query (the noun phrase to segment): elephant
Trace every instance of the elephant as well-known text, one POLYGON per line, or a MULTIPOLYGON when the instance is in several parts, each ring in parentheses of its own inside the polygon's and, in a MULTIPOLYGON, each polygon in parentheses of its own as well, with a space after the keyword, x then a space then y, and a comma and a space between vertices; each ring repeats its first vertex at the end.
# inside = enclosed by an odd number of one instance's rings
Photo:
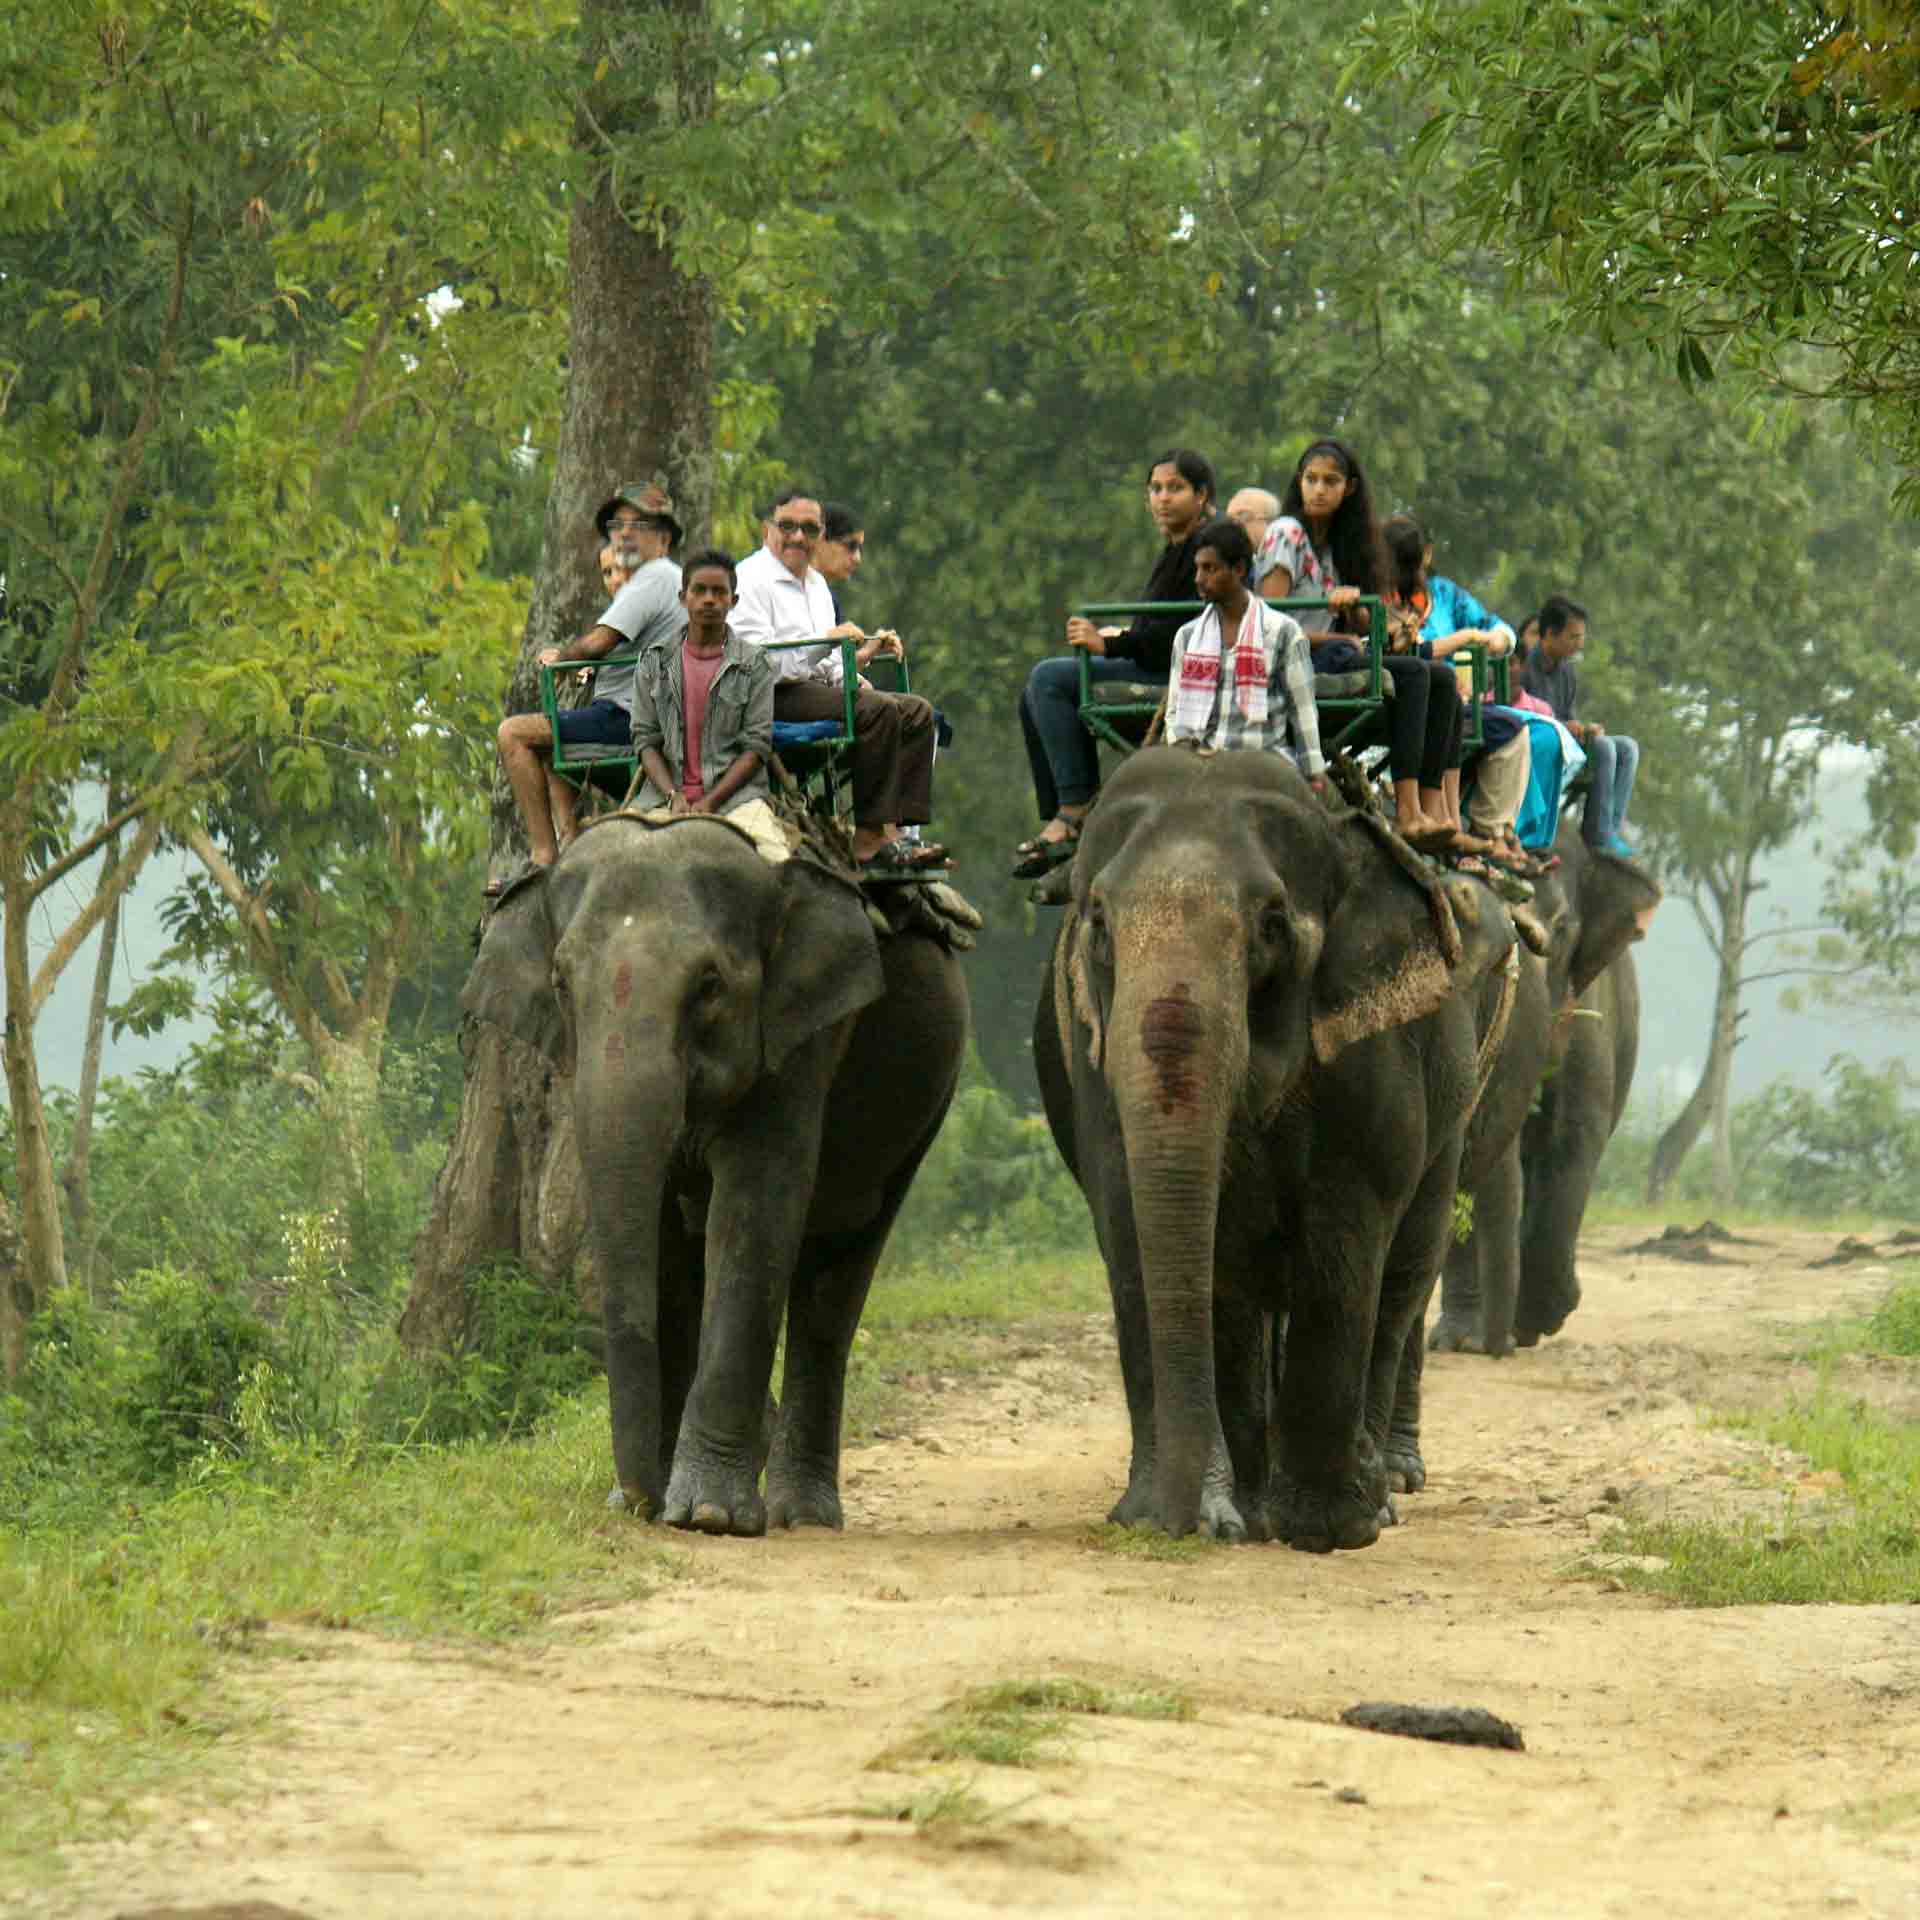
POLYGON ((845 1371, 852 1340, 891 1224, 949 1106, 967 1043, 968 997, 951 944, 912 929, 879 938, 859 885, 804 854, 774 866, 724 817, 615 814, 594 821, 551 868, 519 881, 503 895, 484 931, 463 1007, 545 1052, 571 1081, 591 1252, 603 1295, 617 1505, 686 1529, 754 1536, 774 1527, 843 1525, 838 1478, 845 1371), (784 1314, 787 1349, 779 1415, 767 1439, 768 1381, 784 1314))
POLYGON ((1274 1534, 1305 1550, 1364 1547, 1391 1518, 1383 1453, 1406 1339, 1429 1297, 1450 1225, 1462 1136, 1511 1003, 1512 922, 1491 891, 1463 877, 1437 878, 1371 813, 1328 807, 1281 755, 1163 747, 1143 749, 1121 766, 1085 825, 1035 1024, 1036 1065, 1052 1135, 1087 1199, 1108 1271, 1133 1440, 1128 1485, 1110 1519, 1235 1539, 1274 1534), (1270 1425, 1267 1357, 1283 1350, 1270 1425))
POLYGON ((1662 896, 1658 886, 1636 863, 1586 845, 1571 822, 1558 837, 1559 866, 1538 884, 1534 909, 1549 933, 1549 950, 1539 971, 1552 1023, 1542 1057, 1512 1046, 1496 1067, 1488 1098, 1503 1128, 1518 1109, 1522 1123, 1512 1150, 1495 1170, 1463 1169, 1462 1186, 1476 1195, 1470 1240, 1450 1250, 1442 1286, 1442 1311, 1428 1342, 1436 1350, 1483 1352, 1500 1358, 1559 1330, 1580 1300, 1574 1260, 1579 1230, 1600 1157, 1625 1108, 1637 1059, 1640 1002, 1631 945, 1643 937, 1662 896))

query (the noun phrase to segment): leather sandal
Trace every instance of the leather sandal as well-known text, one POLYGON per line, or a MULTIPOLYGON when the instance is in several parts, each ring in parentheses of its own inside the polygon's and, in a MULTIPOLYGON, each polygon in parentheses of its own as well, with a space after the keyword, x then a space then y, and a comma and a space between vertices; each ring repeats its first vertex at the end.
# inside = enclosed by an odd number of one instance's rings
POLYGON ((1081 835, 1081 828, 1076 824, 1066 833, 1058 837, 1037 836, 1016 849, 1016 858, 1010 877, 1021 880, 1037 879, 1073 858, 1081 835))

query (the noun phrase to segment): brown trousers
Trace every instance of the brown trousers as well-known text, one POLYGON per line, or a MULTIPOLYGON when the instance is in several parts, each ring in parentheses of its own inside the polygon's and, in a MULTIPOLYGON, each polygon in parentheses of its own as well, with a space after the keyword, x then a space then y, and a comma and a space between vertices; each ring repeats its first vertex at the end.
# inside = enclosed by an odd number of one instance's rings
MULTIPOLYGON (((852 757, 853 814, 858 825, 921 824, 930 820, 931 783, 935 744, 933 707, 924 698, 862 688, 855 694, 855 744, 852 757)), ((775 686, 775 720, 797 722, 841 719, 844 708, 841 688, 819 681, 781 681, 775 686)))

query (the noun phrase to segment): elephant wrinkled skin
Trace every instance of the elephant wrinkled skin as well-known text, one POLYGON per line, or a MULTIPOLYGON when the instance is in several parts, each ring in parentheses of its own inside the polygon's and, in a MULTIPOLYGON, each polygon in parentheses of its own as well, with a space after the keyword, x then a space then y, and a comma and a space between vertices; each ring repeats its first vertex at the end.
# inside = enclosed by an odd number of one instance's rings
POLYGON ((1511 1045, 1495 1069, 1484 1120, 1477 1115, 1461 1183, 1476 1195, 1473 1230, 1468 1242, 1450 1250, 1442 1287, 1442 1311, 1429 1341, 1438 1350, 1483 1352, 1500 1357, 1558 1331, 1579 1302, 1574 1250, 1598 1163, 1626 1105, 1637 1058, 1640 1004, 1632 944, 1644 936, 1662 893, 1634 862, 1586 846, 1571 823, 1559 835, 1560 866, 1540 883, 1534 908, 1551 936, 1545 961, 1528 960, 1530 995, 1536 984, 1548 1023, 1543 1049, 1511 1045))
POLYGON ((1278 755, 1142 750, 1119 769, 1085 827, 1034 1033, 1040 1082, 1053 1134, 1087 1198, 1109 1271, 1133 1440, 1129 1485, 1112 1518, 1234 1537, 1270 1531, 1307 1550, 1366 1546, 1389 1517, 1384 1451, 1404 1344, 1430 1294, 1446 1239, 1463 1132, 1511 1002, 1512 924, 1492 893, 1470 881, 1432 877, 1373 818, 1329 810, 1278 755), (1282 1315, 1286 1332, 1269 1427, 1268 1364, 1282 1315))
POLYGON ((769 1525, 841 1525, 838 1472, 846 1357, 891 1223, 951 1100, 965 1045, 968 1007, 957 960, 935 940, 914 933, 878 939, 856 886, 801 857, 773 867, 726 821, 698 815, 660 825, 617 814, 584 831, 555 867, 505 895, 487 927, 462 1005, 548 1054, 571 1080, 593 1259, 603 1287, 615 1473, 629 1509, 703 1531, 759 1534, 769 1525), (784 1315, 787 1341, 781 1405, 768 1454, 765 1413, 773 1355, 784 1315))

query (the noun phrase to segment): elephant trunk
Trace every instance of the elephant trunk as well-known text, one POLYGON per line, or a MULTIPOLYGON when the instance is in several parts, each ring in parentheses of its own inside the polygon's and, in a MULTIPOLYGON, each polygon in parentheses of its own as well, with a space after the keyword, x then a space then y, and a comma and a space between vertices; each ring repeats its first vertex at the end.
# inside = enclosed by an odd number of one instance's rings
POLYGON ((1213 1302, 1215 1237, 1227 1129, 1246 1071, 1248 1045, 1240 935, 1221 928, 1212 942, 1185 943, 1176 955, 1157 950, 1143 965, 1119 967, 1107 1041, 1107 1070, 1124 1138, 1151 1337, 1154 1402, 1154 1507, 1163 1525, 1179 1534, 1199 1524, 1206 1472, 1222 1445, 1214 1369, 1213 1302))
POLYGON ((665 1427, 661 1300, 662 1216, 668 1179, 684 1129, 686 1109, 685 1075, 670 1052, 642 1080, 614 1060, 603 1071, 583 1061, 575 1083, 575 1122, 586 1178, 588 1240, 601 1290, 616 1476, 629 1507, 645 1517, 656 1517, 663 1507, 671 1437, 665 1427))

